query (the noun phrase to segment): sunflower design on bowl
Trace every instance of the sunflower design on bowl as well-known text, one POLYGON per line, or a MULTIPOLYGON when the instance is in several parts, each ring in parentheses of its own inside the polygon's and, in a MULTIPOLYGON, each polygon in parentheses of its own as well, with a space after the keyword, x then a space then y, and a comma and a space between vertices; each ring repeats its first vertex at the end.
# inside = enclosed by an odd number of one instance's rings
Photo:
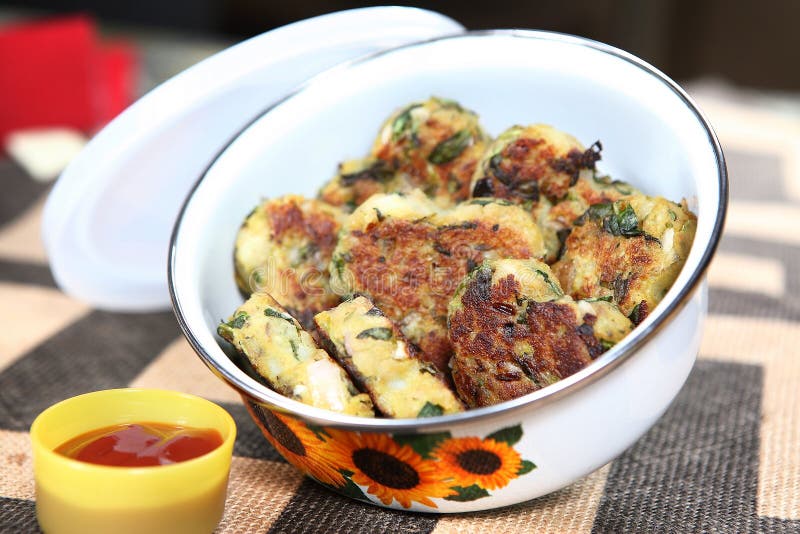
POLYGON ((326 485, 337 488, 345 485, 346 481, 338 467, 331 459, 326 442, 323 438, 323 434, 320 428, 310 427, 296 419, 264 408, 258 404, 247 402, 246 407, 264 436, 281 455, 291 464, 305 474, 326 485))
POLYGON ((521 424, 503 428, 484 437, 472 436, 454 437, 448 432, 425 434, 395 434, 346 431, 310 425, 288 415, 271 411, 256 403, 247 402, 248 409, 266 438, 286 460, 307 475, 333 490, 352 498, 373 503, 372 496, 386 506, 398 505, 408 510, 415 503, 432 508, 438 508, 435 499, 462 502, 471 501, 490 496, 490 492, 503 488, 516 478, 531 472, 537 467, 533 462, 524 459, 513 446, 524 436, 521 424))
POLYGON ((464 437, 446 439, 433 451, 432 455, 452 477, 459 495, 476 494, 505 487, 513 479, 532 470, 535 466, 531 462, 523 460, 517 451, 506 442, 492 438, 464 437))

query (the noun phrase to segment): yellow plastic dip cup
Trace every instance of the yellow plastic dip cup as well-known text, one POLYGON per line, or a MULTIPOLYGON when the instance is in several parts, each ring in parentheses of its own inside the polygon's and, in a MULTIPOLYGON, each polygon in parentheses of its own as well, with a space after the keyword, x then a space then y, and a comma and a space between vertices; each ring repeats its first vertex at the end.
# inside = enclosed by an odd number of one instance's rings
POLYGON ((30 430, 33 452, 37 518, 42 529, 48 534, 133 533, 212 533, 222 516, 236 430, 234 421, 226 411, 214 403, 192 395, 163 390, 115 389, 84 394, 55 404, 40 414, 33 423, 30 430), (54 451, 62 443, 93 430, 114 425, 151 422, 218 430, 224 442, 212 451, 193 459, 168 465, 141 467, 104 466, 71 459, 54 451))

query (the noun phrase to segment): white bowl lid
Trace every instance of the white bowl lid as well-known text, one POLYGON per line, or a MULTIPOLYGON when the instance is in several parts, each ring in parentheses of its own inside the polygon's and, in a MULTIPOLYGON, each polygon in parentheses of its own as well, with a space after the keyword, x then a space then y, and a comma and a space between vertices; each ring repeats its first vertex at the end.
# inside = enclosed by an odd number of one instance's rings
POLYGON ((168 245, 175 218, 190 189, 219 151, 251 120, 309 78, 341 62, 400 45, 464 31, 460 24, 438 13, 413 8, 381 7, 350 10, 324 15, 278 28, 225 50, 184 71, 144 96, 98 133, 61 175, 45 204, 42 234, 55 280, 64 291, 103 309, 136 311, 167 308, 170 304, 167 282, 168 245))

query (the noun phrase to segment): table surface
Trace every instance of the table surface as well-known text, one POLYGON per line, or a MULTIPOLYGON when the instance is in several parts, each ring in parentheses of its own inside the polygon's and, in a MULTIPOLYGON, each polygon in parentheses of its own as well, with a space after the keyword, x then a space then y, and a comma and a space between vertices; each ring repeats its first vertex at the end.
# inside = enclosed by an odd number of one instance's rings
POLYGON ((710 310, 699 359, 679 397, 653 429, 616 460, 568 488, 530 502, 500 510, 454 516, 423 515, 387 510, 342 498, 303 478, 271 448, 247 415, 238 397, 202 365, 182 337, 172 313, 125 314, 96 310, 59 292, 50 274, 39 235, 41 208, 49 186, 34 182, 11 162, 0 160, 0 476, 0 532, 37 532, 28 428, 36 415, 54 402, 86 391, 129 386, 167 388, 197 394, 221 403, 235 418, 240 432, 235 447, 226 511, 218 532, 517 532, 523 530, 550 532, 671 532, 675 531, 800 532, 800 273, 800 109, 794 100, 774 100, 715 87, 697 86, 692 92, 717 129, 727 157, 731 181, 731 202, 726 232, 709 272, 710 310))

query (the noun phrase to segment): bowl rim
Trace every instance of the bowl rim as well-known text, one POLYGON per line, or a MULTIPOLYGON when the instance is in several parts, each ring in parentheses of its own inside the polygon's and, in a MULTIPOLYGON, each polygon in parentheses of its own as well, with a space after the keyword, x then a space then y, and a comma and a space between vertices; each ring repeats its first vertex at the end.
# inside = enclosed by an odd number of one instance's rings
POLYGON ((597 381, 629 359, 646 343, 671 322, 699 287, 719 243, 726 218, 729 190, 727 167, 720 143, 709 121, 683 89, 665 74, 642 59, 615 47, 595 40, 554 31, 518 29, 495 29, 491 30, 471 30, 402 45, 343 62, 311 78, 281 98, 254 115, 214 156, 189 191, 176 218, 170 240, 167 269, 169 293, 174 313, 183 333, 196 353, 212 371, 240 394, 252 398, 269 406, 319 424, 364 431, 405 432, 440 428, 484 419, 521 410, 537 409, 597 381), (609 358, 599 358, 578 372, 556 383, 518 398, 490 406, 466 410, 460 413, 418 419, 365 418, 336 413, 304 404, 269 390, 266 386, 258 385, 263 391, 241 383, 226 370, 217 366, 215 360, 194 335, 185 317, 182 304, 175 285, 175 275, 178 237, 187 208, 198 188, 222 154, 256 121, 325 76, 396 51, 443 41, 482 36, 501 36, 557 42, 585 47, 613 56, 635 66, 662 83, 678 97, 695 117, 705 134, 714 153, 717 175, 719 200, 710 237, 694 270, 669 306, 661 310, 651 323, 636 327, 621 343, 603 355, 609 358))

